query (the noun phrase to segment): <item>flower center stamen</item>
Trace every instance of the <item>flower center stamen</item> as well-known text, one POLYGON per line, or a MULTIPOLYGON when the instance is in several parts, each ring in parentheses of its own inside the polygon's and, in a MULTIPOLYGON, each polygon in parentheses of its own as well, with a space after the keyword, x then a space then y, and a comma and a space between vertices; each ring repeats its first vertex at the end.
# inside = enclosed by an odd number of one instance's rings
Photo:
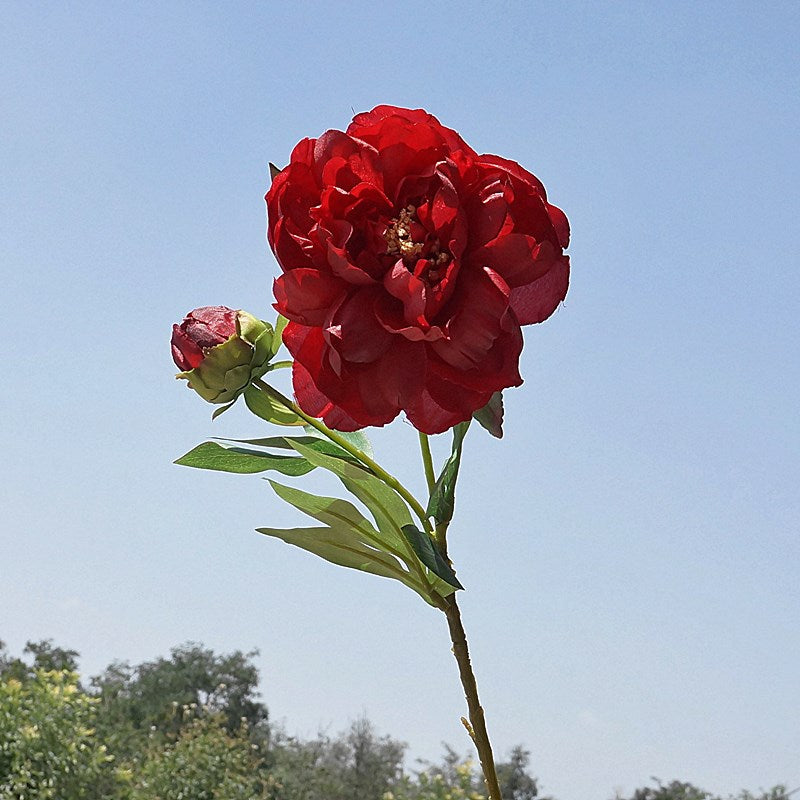
POLYGON ((414 242, 411 236, 411 226, 415 219, 416 208, 412 205, 408 206, 400 210, 398 217, 392 220, 384 234, 387 244, 387 254, 401 257, 405 259, 416 259, 422 252, 425 246, 424 242, 414 242))
POLYGON ((401 209, 397 217, 391 221, 384 234, 387 245, 387 255, 403 258, 408 269, 413 271, 412 266, 421 258, 427 259, 430 263, 424 278, 431 282, 436 282, 441 278, 440 268, 444 267, 450 260, 450 254, 442 250, 439 239, 426 235, 425 241, 414 241, 412 234, 412 226, 420 227, 416 218, 416 207, 412 204, 401 209))

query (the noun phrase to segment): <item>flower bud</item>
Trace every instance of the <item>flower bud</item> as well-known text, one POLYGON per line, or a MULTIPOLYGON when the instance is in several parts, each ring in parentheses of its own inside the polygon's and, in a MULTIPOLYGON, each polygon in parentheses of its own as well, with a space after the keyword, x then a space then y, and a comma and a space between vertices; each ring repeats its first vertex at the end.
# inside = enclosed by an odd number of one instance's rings
POLYGON ((280 337, 276 336, 272 326, 241 310, 235 310, 222 306, 211 306, 196 309, 188 314, 180 325, 174 325, 171 343, 173 359, 182 371, 175 377, 187 380, 190 386, 208 402, 222 404, 235 400, 254 378, 259 378, 267 371, 268 364, 280 345, 280 337))

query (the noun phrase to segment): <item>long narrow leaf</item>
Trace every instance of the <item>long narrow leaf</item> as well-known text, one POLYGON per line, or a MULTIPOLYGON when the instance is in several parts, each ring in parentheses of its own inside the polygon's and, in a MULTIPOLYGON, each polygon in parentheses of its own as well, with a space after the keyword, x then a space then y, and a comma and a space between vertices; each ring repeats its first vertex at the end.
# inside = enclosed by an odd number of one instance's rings
POLYGON ((343 499, 316 495, 269 480, 270 484, 278 496, 299 510, 327 525, 334 526, 340 524, 344 524, 368 537, 377 537, 377 533, 369 521, 354 505, 343 499))
MULTIPOLYGON (((231 441, 243 444, 247 444, 266 448, 293 449, 288 440, 291 439, 305 445, 313 444, 322 440, 309 436, 291 437, 275 436, 273 437, 266 437, 246 439, 225 439, 225 441, 231 441)), ((216 437, 221 440, 223 437, 216 437)))
POLYGON ((410 577, 400 562, 390 555, 368 546, 351 531, 343 526, 331 527, 321 527, 284 529, 266 528, 256 528, 259 533, 275 537, 310 552, 335 564, 382 576, 400 580, 407 584, 410 577))
POLYGON ((221 437, 217 437, 219 441, 233 442, 237 444, 244 444, 273 449, 294 450, 292 441, 316 451, 347 460, 353 463, 358 463, 354 456, 329 440, 308 436, 288 437, 278 436, 274 437, 247 439, 229 439, 221 437))
POLYGON ((301 457, 282 456, 245 448, 223 446, 214 442, 206 442, 199 445, 178 459, 173 463, 197 468, 214 470, 240 474, 251 474, 274 470, 290 476, 300 476, 312 470, 314 466, 301 457))
POLYGON ((460 464, 463 441, 470 423, 461 423, 453 428, 453 440, 451 454, 446 461, 431 493, 426 512, 439 523, 452 521, 455 504, 455 490, 460 464))
MULTIPOLYGON (((299 510, 327 525, 329 531, 317 545, 312 537, 300 533, 292 534, 292 543, 309 550, 334 563, 398 579, 420 594, 427 602, 431 602, 424 586, 417 577, 406 569, 404 564, 393 554, 385 550, 381 535, 354 505, 342 499, 314 495, 270 480, 270 484, 278 496, 299 510)), ((276 529, 259 529, 260 532, 290 540, 276 529)))

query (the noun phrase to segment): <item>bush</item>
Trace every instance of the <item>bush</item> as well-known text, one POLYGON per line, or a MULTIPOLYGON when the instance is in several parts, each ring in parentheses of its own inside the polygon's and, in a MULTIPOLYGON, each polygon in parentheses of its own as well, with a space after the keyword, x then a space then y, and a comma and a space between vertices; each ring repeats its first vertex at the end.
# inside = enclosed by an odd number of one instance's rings
POLYGON ((0 800, 85 800, 94 797, 94 787, 116 779, 111 757, 97 738, 93 727, 97 701, 80 691, 77 674, 73 672, 36 670, 23 681, 16 678, 3 678, 0 682, 0 800))
POLYGON ((259 800, 267 797, 266 789, 261 780, 261 763, 244 725, 233 734, 227 733, 225 719, 222 714, 210 715, 206 714, 198 717, 183 729, 175 741, 166 743, 161 735, 152 736, 152 744, 134 778, 131 800, 259 800))

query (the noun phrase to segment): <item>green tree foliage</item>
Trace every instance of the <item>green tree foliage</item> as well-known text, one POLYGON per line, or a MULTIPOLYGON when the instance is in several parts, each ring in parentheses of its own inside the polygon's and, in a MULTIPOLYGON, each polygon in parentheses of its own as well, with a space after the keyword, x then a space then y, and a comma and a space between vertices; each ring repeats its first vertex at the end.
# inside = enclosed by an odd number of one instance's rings
POLYGON ((144 749, 153 728, 167 739, 178 737, 185 723, 193 717, 184 713, 188 710, 221 715, 226 729, 231 735, 240 730, 242 721, 246 722, 250 740, 262 749, 268 741, 267 708, 257 699, 258 671, 252 661, 257 652, 217 655, 211 650, 194 643, 188 643, 173 649, 169 658, 160 658, 134 666, 124 662, 114 662, 101 675, 92 679, 92 687, 100 701, 97 727, 101 736, 122 758, 133 758, 144 749))
POLYGON ((78 655, 77 651, 64 649, 54 646, 51 640, 43 640, 38 642, 28 641, 25 646, 23 652, 27 659, 13 658, 7 654, 4 642, 0 641, 0 678, 15 678, 22 681, 34 678, 38 671, 65 671, 77 673, 78 667, 77 661, 78 655))
POLYGON ((453 749, 445 744, 445 752, 439 764, 427 763, 422 771, 418 772, 410 782, 407 791, 410 800, 486 800, 486 790, 482 778, 478 775, 477 764, 469 757, 463 758, 453 749))
MULTIPOLYGON (((221 655, 194 643, 174 648, 169 656, 141 664, 113 663, 84 690, 76 673, 78 652, 57 647, 48 640, 26 643, 22 658, 12 657, 0 640, 0 800, 357 800, 485 800, 486 792, 477 764, 448 748, 440 762, 410 773, 404 769, 406 744, 377 733, 367 719, 359 719, 341 734, 304 740, 268 728, 267 709, 257 698, 258 672, 252 661, 255 652, 221 655)), ((528 772, 530 753, 518 746, 497 768, 504 800, 553 800, 540 797, 536 780, 528 772)), ((655 785, 636 789, 627 800, 724 800, 689 783, 654 781, 655 785)), ((780 785, 755 794, 744 791, 725 800, 787 800, 796 793, 780 785)))
POLYGON ((0 800, 86 800, 95 797, 94 790, 99 785, 114 785, 115 773, 111 756, 95 735, 93 727, 96 716, 97 701, 81 692, 75 672, 38 670, 26 675, 24 680, 4 674, 0 680, 0 800))
POLYGON ((264 800, 268 798, 261 761, 249 739, 245 724, 232 734, 228 730, 228 721, 222 713, 198 716, 183 727, 175 741, 165 744, 160 737, 153 737, 137 774, 130 776, 133 784, 129 800, 264 800))
MULTIPOLYGON (((722 800, 724 799, 691 784, 675 780, 667 784, 654 777, 655 787, 643 787, 636 790, 629 800, 722 800)), ((786 800, 795 792, 788 792, 786 787, 782 785, 776 785, 770 789, 756 794, 744 790, 735 796, 729 796, 726 800, 786 800)), ((623 800, 618 794, 616 800, 623 800)))
POLYGON ((715 800, 711 794, 688 783, 676 781, 666 784, 657 781, 657 786, 637 789, 630 800, 715 800))
POLYGON ((790 796, 794 795, 798 792, 798 788, 788 792, 787 786, 781 784, 775 786, 768 790, 762 790, 757 795, 745 790, 739 793, 733 800, 789 800, 790 796))
POLYGON ((497 764, 498 778, 504 800, 533 800, 537 798, 541 800, 552 800, 552 798, 540 797, 537 782, 527 771, 531 753, 520 746, 512 748, 508 761, 497 764))
POLYGON ((277 731, 273 742, 271 772, 271 800, 334 800, 356 798, 360 800, 382 800, 401 780, 405 745, 386 736, 378 736, 370 722, 363 718, 354 722, 348 731, 333 738, 322 735, 306 742, 277 731))
POLYGON ((476 764, 469 758, 462 759, 455 751, 445 745, 446 751, 441 764, 428 766, 413 777, 407 775, 402 786, 389 796, 385 800, 486 800, 486 791, 482 781, 476 771, 476 764))
MULTIPOLYGON (((477 763, 470 758, 464 758, 445 744, 445 754, 439 764, 429 764, 412 778, 407 779, 402 791, 395 793, 396 800, 486 800, 486 790, 482 775, 477 763)), ((508 761, 497 763, 497 772, 501 790, 504 800, 551 800, 553 799, 540 797, 536 780, 527 771, 530 753, 520 746, 512 749, 508 761)))

